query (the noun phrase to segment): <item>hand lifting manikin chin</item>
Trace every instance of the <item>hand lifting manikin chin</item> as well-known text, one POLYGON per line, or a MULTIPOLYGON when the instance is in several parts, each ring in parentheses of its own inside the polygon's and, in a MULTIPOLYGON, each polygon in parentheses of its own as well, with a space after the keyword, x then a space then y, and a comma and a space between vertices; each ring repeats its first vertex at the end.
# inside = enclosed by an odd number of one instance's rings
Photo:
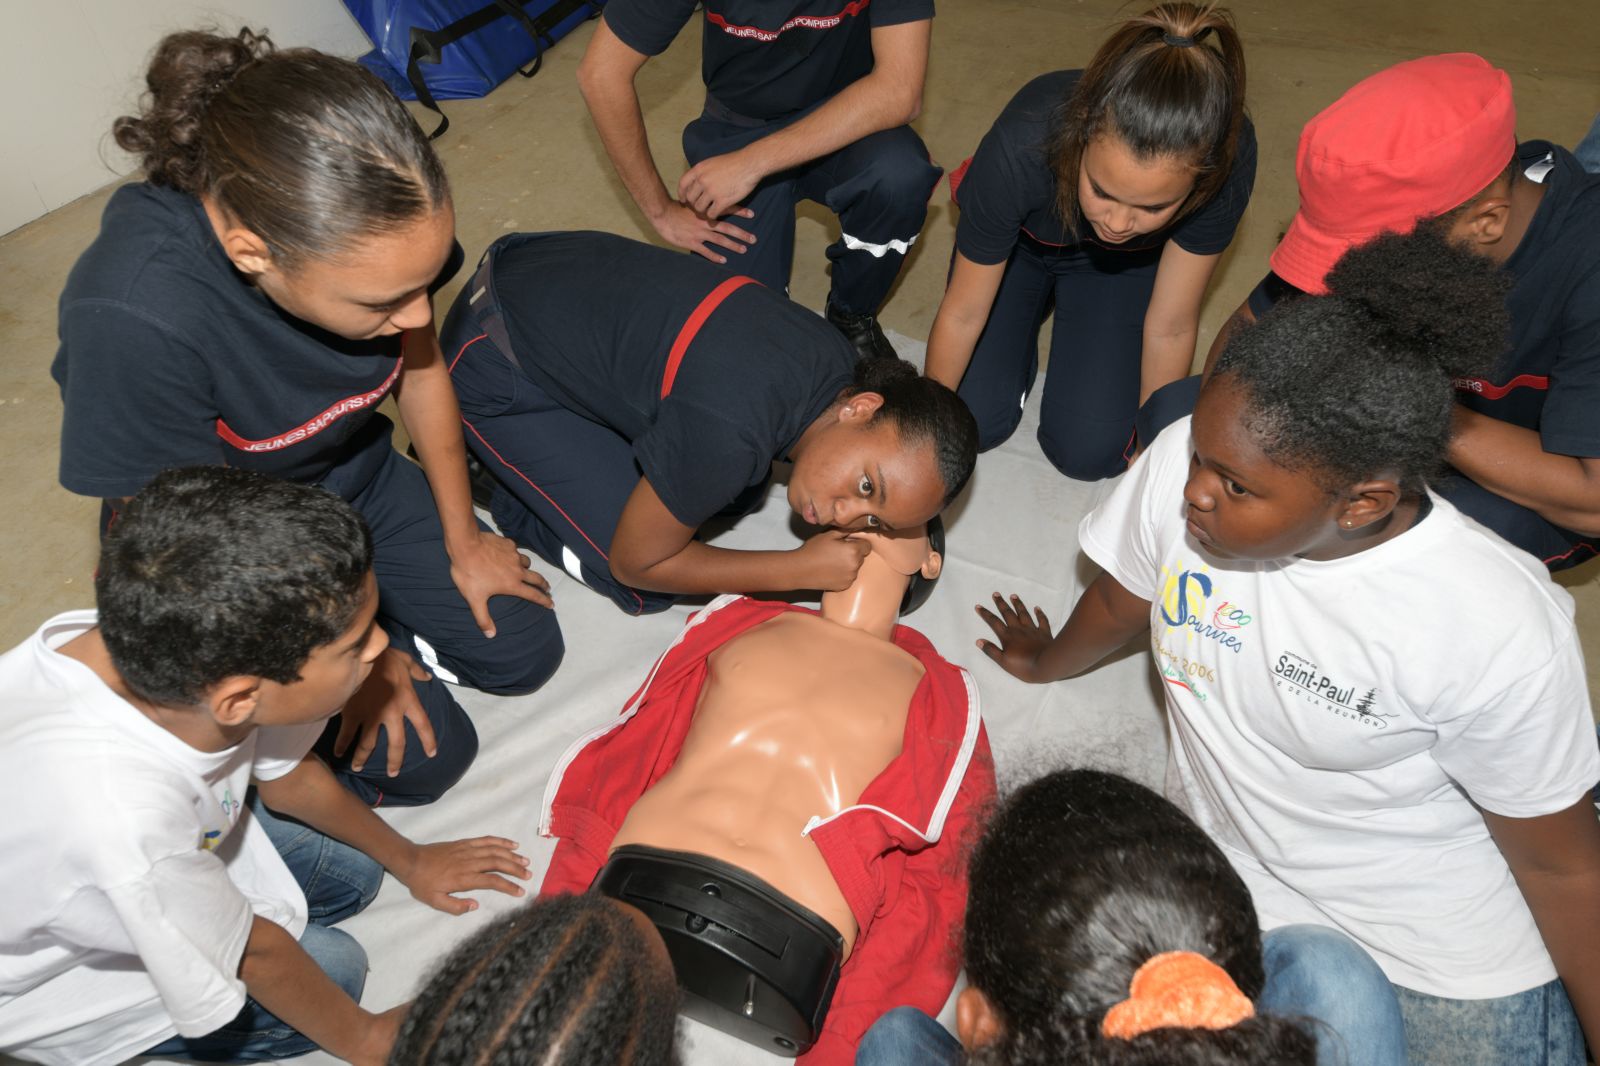
POLYGON ((822 596, 820 616, 801 612, 783 613, 732 639, 710 655, 692 727, 671 770, 636 802, 614 838, 611 850, 631 844, 704 855, 744 869, 822 917, 842 935, 847 955, 856 939, 857 924, 821 853, 802 831, 813 817, 826 817, 854 804, 864 789, 900 754, 910 701, 924 674, 921 663, 889 640, 913 576, 935 579, 943 562, 923 527, 895 533, 862 532, 873 547, 852 587, 822 596))

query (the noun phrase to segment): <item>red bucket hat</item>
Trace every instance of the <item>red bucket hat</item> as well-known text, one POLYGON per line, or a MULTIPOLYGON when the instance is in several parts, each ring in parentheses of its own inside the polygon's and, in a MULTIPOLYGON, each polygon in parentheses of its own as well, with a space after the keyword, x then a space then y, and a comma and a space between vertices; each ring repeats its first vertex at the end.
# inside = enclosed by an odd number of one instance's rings
POLYGON ((1437 216, 1463 204, 1487 187, 1505 168, 1515 149, 1515 112, 1509 76, 1473 53, 1454 53, 1405 61, 1362 80, 1310 121, 1301 133, 1295 165, 1301 205, 1284 237, 1270 257, 1272 269, 1287 282, 1316 295, 1326 291, 1323 278, 1345 251, 1384 232, 1409 233, 1420 219, 1437 216))

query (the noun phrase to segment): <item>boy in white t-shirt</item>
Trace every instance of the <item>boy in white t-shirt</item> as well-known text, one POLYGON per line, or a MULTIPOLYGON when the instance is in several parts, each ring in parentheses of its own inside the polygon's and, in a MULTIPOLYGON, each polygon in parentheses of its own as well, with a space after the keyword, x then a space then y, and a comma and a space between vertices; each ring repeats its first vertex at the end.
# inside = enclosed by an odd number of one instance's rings
POLYGON ((1138 633, 1148 632, 1171 716, 1168 791, 1217 842, 1250 887, 1264 930, 1268 979, 1263 1008, 1325 1020, 1320 1060, 1375 1066, 1433 1063, 1582 1064, 1584 1030, 1600 1039, 1600 829, 1588 796, 1600 766, 1571 601, 1535 560, 1476 524, 1426 487, 1449 441, 1452 379, 1494 358, 1505 338, 1504 282, 1487 263, 1431 233, 1384 238, 1347 254, 1327 278, 1331 293, 1277 308, 1231 340, 1193 415, 1164 432, 1079 532, 1085 552, 1106 570, 1087 589, 1058 635, 1014 597, 983 613, 1001 643, 979 642, 991 657, 1023 680, 1045 681, 1082 672, 1138 633))
POLYGON ((377 604, 370 537, 360 516, 331 493, 235 469, 202 467, 167 471, 134 498, 104 542, 96 583, 98 611, 68 611, 0 659, 0 846, 7 892, 0 913, 0 1052, 28 1060, 82 1066, 149 1054, 222 1061, 288 1057, 321 1048, 357 1063, 383 1062, 405 1007, 374 1015, 357 1006, 366 971, 365 953, 349 935, 328 926, 370 903, 385 867, 423 901, 454 914, 476 907, 451 893, 481 887, 522 895, 502 874, 526 879, 528 866, 511 841, 491 837, 416 846, 392 830, 308 752, 326 723, 365 679, 387 639, 373 621, 377 604), (253 780, 261 803, 246 800, 253 780))

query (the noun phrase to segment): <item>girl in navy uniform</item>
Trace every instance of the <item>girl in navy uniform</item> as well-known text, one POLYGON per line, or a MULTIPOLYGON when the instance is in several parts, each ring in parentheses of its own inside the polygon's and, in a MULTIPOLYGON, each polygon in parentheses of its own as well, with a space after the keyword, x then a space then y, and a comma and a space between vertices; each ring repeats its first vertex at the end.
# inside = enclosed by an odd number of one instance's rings
POLYGON ((982 448, 993 448, 1012 435, 1036 375, 1038 329, 1053 304, 1056 314, 1038 438, 1046 457, 1065 475, 1089 481, 1122 471, 1134 450, 1134 414, 1154 390, 1187 374, 1194 354, 1201 301, 1218 259, 1231 241, 1252 189, 1256 162, 1254 130, 1244 113, 1245 69, 1240 43, 1227 11, 1189 3, 1164 3, 1122 25, 1098 51, 1087 69, 1046 73, 1025 86, 1007 106, 972 158, 951 179, 961 210, 950 279, 928 343, 927 374, 958 390, 979 421, 982 448))
POLYGON ((347 784, 370 803, 428 803, 456 781, 476 753, 476 732, 448 691, 406 652, 418 652, 438 676, 498 693, 528 692, 547 680, 562 656, 562 642, 544 582, 509 541, 487 532, 472 515, 458 410, 433 327, 430 294, 460 267, 452 207, 444 169, 406 111, 380 82, 355 63, 303 49, 276 52, 267 38, 245 29, 236 38, 189 31, 163 40, 147 74, 149 92, 142 114, 115 123, 117 143, 142 157, 146 181, 119 188, 106 207, 99 236, 74 267, 60 302, 60 347, 53 367, 65 404, 60 477, 69 490, 107 500, 110 513, 162 469, 201 462, 246 467, 330 489, 354 505, 372 527, 382 623, 393 646, 323 741, 347 784), (422 464, 420 471, 390 447, 391 423, 375 409, 392 392, 422 464))
POLYGON ((634 614, 664 609, 681 594, 843 589, 853 582, 867 546, 846 533, 868 527, 908 527, 928 521, 961 489, 975 464, 977 427, 955 394, 898 359, 869 358, 859 363, 852 344, 820 317, 745 276, 731 277, 709 262, 605 233, 549 233, 508 236, 492 246, 445 320, 441 336, 473 449, 501 483, 490 508, 500 528, 634 614), (735 551, 700 543, 697 529, 711 517, 743 513, 761 501, 774 459, 792 459, 788 503, 809 526, 835 526, 792 551, 735 551))

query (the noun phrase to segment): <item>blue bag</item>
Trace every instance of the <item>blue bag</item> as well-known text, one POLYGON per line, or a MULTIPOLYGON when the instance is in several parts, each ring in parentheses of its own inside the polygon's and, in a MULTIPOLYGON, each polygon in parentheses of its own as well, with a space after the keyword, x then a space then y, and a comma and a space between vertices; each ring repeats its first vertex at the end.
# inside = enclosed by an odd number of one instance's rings
POLYGON ((376 47, 359 60, 387 83, 402 99, 415 99, 440 115, 440 122, 429 138, 438 138, 450 125, 436 100, 482 97, 515 72, 529 78, 539 71, 544 51, 586 19, 599 15, 605 0, 470 0, 343 0, 376 47))

